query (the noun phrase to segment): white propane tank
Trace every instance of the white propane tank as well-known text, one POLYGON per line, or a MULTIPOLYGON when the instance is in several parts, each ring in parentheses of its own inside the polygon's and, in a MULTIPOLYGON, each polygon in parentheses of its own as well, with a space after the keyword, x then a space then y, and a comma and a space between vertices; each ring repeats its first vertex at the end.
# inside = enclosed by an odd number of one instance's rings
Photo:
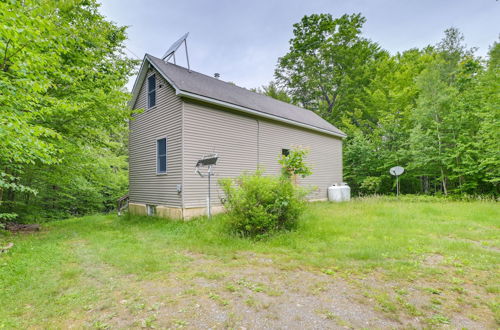
POLYGON ((347 183, 343 182, 341 188, 342 196, 342 200, 345 201, 350 201, 350 196, 351 190, 347 183))
POLYGON ((337 185, 338 184, 333 184, 335 185, 329 186, 327 191, 328 199, 329 201, 338 202, 342 202, 343 200, 342 191, 342 187, 337 185))

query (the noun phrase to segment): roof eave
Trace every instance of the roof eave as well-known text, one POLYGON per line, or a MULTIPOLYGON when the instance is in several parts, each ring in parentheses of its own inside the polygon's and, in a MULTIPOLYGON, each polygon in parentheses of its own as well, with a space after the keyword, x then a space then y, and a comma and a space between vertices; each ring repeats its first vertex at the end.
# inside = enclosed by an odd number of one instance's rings
POLYGON ((215 99, 196 94, 181 90, 179 92, 175 91, 177 95, 188 98, 201 101, 212 104, 221 106, 257 116, 266 118, 296 126, 320 132, 326 134, 341 138, 347 137, 347 135, 320 128, 315 126, 305 124, 277 116, 272 115, 248 108, 215 99))

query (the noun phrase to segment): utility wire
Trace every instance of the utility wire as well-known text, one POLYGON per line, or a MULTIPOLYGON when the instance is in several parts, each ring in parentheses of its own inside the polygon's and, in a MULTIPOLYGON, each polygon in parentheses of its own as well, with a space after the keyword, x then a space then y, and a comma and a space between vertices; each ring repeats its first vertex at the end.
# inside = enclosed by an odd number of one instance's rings
POLYGON ((137 60, 141 60, 142 59, 138 56, 132 51, 127 47, 125 47, 126 50, 134 56, 137 60))

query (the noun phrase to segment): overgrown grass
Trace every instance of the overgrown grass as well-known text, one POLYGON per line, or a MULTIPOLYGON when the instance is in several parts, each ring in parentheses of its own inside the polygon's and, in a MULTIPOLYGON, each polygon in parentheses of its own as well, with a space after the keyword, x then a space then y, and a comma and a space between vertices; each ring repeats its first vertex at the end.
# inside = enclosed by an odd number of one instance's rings
MULTIPOLYGON (((170 273, 187 274, 194 255, 200 254, 230 265, 247 263, 246 254, 251 253, 272 259, 277 266, 283 269, 301 268, 349 276, 353 274, 361 276, 375 272, 383 272, 387 280, 410 281, 428 281, 430 287, 435 287, 434 283, 445 283, 451 275, 457 280, 449 285, 459 292, 461 282, 473 283, 490 293, 498 292, 499 242, 500 209, 496 202, 402 202, 397 200, 371 198, 342 204, 314 203, 309 206, 296 231, 282 233, 266 240, 255 241, 236 237, 225 233, 224 214, 210 220, 202 219, 189 222, 178 222, 148 217, 117 217, 113 215, 98 215, 46 224, 42 233, 15 236, 3 234, 0 238, 0 246, 12 241, 16 245, 7 253, 0 256, 0 328, 23 327, 36 325, 44 327, 89 326, 88 314, 98 302, 108 301, 110 305, 117 304, 113 297, 114 288, 124 284, 128 276, 133 276, 137 281, 156 280, 170 273), (427 257, 438 256, 442 259, 440 266, 427 263, 427 257)), ((498 300, 486 300, 485 304, 498 316, 498 300)))

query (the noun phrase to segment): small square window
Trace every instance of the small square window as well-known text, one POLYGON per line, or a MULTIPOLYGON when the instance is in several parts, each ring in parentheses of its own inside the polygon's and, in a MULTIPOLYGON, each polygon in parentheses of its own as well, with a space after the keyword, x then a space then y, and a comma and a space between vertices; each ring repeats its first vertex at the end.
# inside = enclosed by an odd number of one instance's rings
POLYGON ((289 155, 290 151, 290 149, 287 149, 283 148, 282 151, 282 155, 286 157, 287 156, 289 155))
POLYGON ((148 108, 154 107, 156 104, 156 78, 155 74, 154 74, 149 77, 148 78, 148 108))
POLYGON ((146 206, 147 211, 147 215, 149 216, 153 216, 156 215, 156 205, 152 205, 148 204, 146 206))

